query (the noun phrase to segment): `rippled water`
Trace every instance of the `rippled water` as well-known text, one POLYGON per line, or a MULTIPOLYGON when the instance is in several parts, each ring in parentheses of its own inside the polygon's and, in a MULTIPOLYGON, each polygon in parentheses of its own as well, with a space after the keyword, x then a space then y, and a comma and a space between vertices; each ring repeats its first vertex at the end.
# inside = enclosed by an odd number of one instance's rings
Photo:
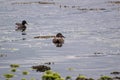
MULTIPOLYGON (((2 76, 2 74, 9 71, 9 65, 12 64, 17 63, 21 65, 23 70, 27 68, 30 68, 31 66, 40 64, 46 62, 54 62, 55 64, 51 66, 54 71, 60 72, 63 77, 69 75, 73 76, 74 78, 80 74, 87 75, 85 76, 96 78, 100 76, 101 75, 109 75, 110 72, 115 71, 120 71, 120 62, 119 64, 120 56, 120 24, 119 26, 120 20, 120 4, 118 4, 110 3, 109 0, 90 0, 92 1, 86 0, 42 0, 48 2, 53 2, 56 4, 42 4, 36 3, 40 1, 38 0, 19 0, 21 1, 15 0, 0 0, 0 55, 4 55, 0 58, 0 80, 5 80, 2 76), (34 39, 35 36, 45 35, 54 35, 58 33, 59 32, 61 32, 66 38, 65 37, 65 42, 62 47, 56 47, 52 42, 52 38, 46 39, 34 39), (27 32, 26 30, 27 35, 21 35, 21 32, 16 32, 15 29, 15 24, 16 22, 20 22, 25 19, 28 23, 27 28, 27 32), (67 69, 72 68, 72 71, 67 69)), ((33 72, 27 77, 34 76, 39 79, 40 77, 39 73, 33 72)), ((17 80, 21 78, 20 73, 16 74, 19 75, 12 79, 17 80)), ((116 0, 111 0, 114 1, 116 0)))

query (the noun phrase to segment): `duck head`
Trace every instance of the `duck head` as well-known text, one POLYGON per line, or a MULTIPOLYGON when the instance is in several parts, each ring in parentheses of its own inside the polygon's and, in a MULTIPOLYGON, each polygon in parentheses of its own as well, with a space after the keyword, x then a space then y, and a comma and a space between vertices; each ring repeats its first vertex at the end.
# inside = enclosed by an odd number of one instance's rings
POLYGON ((61 33, 57 33, 56 37, 63 38, 65 38, 61 33))
POLYGON ((28 24, 27 23, 24 19, 22 22, 22 25, 28 24))

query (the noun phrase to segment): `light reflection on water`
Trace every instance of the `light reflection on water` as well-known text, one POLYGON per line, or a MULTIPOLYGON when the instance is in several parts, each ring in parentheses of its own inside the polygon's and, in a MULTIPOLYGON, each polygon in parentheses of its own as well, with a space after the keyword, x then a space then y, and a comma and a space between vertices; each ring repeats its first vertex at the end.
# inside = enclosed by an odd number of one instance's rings
MULTIPOLYGON (((112 71, 120 70, 119 58, 120 54, 120 39, 119 34, 120 36, 119 19, 119 5, 109 5, 111 4, 103 1, 105 0, 98 1, 94 0, 90 2, 80 0, 76 2, 72 1, 72 5, 71 2, 67 0, 65 1, 58 1, 54 0, 57 4, 54 5, 50 4, 16 4, 12 5, 12 3, 17 2, 17 0, 9 0, 3 1, 1 0, 0 3, 0 54, 5 54, 8 56, 6 57, 0 57, 0 69, 2 69, 8 65, 12 63, 18 63, 23 65, 21 66, 29 66, 29 67, 35 64, 38 64, 46 62, 55 62, 55 66, 54 64, 52 69, 60 72, 64 75, 70 75, 68 74, 75 76, 80 73, 79 72, 79 71, 83 74, 96 77, 102 74, 106 74, 111 72, 112 71), (66 37, 65 40, 65 44, 60 48, 54 47, 56 46, 52 43, 52 39, 34 39, 35 36, 44 35, 57 35, 55 34, 59 32, 61 32, 66 37), (14 31, 15 25, 15 23, 23 20, 25 19, 28 23, 27 32, 26 30, 27 35, 21 35, 21 32, 18 32, 14 31), (108 10, 102 11, 83 11, 77 10, 75 7, 74 9, 69 6, 78 5, 84 8, 89 8, 87 7, 94 8, 104 8, 108 10), (69 73, 69 71, 67 71, 67 73, 65 68, 71 67, 70 66, 77 69, 78 70, 74 70, 75 74, 69 73), (71 8, 65 8, 61 7, 60 9, 59 5, 67 5, 71 8), (96 53, 103 53, 101 54, 94 54, 96 53), (97 75, 94 74, 99 74, 97 75)), ((2 74, 3 70, 0 74, 2 74)))

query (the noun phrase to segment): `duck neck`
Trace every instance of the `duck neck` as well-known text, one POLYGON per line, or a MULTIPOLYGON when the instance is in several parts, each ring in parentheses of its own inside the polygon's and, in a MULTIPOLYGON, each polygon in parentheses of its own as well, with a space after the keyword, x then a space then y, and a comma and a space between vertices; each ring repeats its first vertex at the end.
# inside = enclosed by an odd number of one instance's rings
POLYGON ((25 23, 22 23, 22 25, 25 25, 25 23))

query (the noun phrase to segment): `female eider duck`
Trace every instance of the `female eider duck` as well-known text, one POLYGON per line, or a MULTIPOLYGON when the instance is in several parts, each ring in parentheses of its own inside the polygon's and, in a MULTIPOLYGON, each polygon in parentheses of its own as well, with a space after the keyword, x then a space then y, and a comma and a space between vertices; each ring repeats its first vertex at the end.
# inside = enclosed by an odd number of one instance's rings
POLYGON ((66 38, 60 33, 58 33, 53 39, 53 43, 56 44, 57 47, 61 47, 64 42, 64 38, 66 38))
POLYGON ((23 19, 22 23, 16 23, 16 31, 19 31, 17 30, 24 32, 26 29, 26 25, 24 25, 28 23, 24 20, 23 19))

